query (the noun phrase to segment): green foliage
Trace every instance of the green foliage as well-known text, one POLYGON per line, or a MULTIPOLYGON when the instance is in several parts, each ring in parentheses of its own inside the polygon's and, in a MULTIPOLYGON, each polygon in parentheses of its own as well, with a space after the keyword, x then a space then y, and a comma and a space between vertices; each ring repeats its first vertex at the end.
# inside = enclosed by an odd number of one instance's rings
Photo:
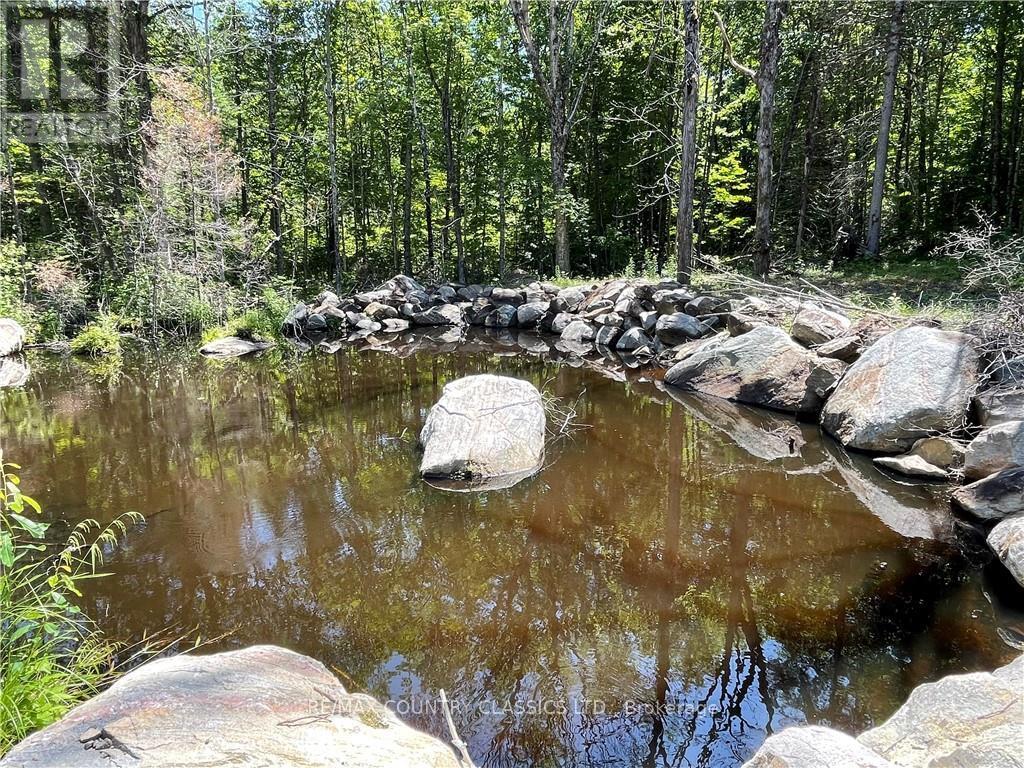
POLYGON ((115 356, 120 355, 122 348, 119 327, 119 318, 115 315, 106 313, 100 315, 98 319, 90 323, 76 336, 70 341, 70 348, 73 353, 92 356, 105 355, 115 356))
POLYGON ((26 260, 26 251, 24 247, 10 240, 1 240, 0 245, 0 317, 10 317, 19 322, 26 330, 31 340, 34 328, 32 310, 23 300, 23 292, 29 269, 26 260))
POLYGON ((227 322, 219 326, 206 328, 202 336, 204 343, 224 336, 233 336, 260 341, 269 341, 280 337, 280 327, 285 317, 294 305, 291 298, 292 290, 285 284, 277 284, 263 289, 257 305, 229 318, 227 322))
POLYGON ((17 465, 4 463, 0 454, 0 757, 28 734, 58 719, 69 709, 101 688, 113 676, 115 645, 106 641, 76 603, 82 581, 100 575, 104 549, 113 545, 126 533, 128 525, 142 520, 138 513, 126 513, 104 528, 91 519, 79 523, 63 543, 55 545, 47 536, 49 529, 38 503, 21 491, 17 465))

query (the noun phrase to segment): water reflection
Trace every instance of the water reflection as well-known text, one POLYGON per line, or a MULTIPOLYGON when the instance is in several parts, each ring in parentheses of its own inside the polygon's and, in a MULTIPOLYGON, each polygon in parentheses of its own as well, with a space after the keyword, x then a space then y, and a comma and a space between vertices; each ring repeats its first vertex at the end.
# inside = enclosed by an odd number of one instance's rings
POLYGON ((368 350, 299 356, 285 350, 252 360, 208 361, 183 352, 127 356, 116 377, 85 376, 75 360, 36 357, 29 387, 1 393, 3 449, 25 466, 24 482, 60 522, 91 516, 107 520, 130 508, 148 516, 111 561, 116 577, 95 583, 89 606, 109 633, 128 639, 168 625, 201 627, 205 635, 233 632, 222 644, 277 643, 310 654, 344 673, 348 682, 394 704, 412 723, 445 735, 441 714, 426 705, 443 686, 457 703, 457 725, 479 765, 738 766, 770 732, 805 720, 861 730, 889 715, 916 684, 951 672, 994 667, 1013 656, 984 591, 983 552, 969 531, 923 521, 943 520, 947 504, 929 485, 885 486, 885 477, 821 439, 817 430, 781 417, 704 399, 668 395, 624 365, 598 365, 586 355, 555 363, 563 354, 538 341, 529 355, 504 337, 459 343, 440 335, 401 345, 367 342, 368 350), (577 420, 590 428, 553 442, 542 473, 506 490, 455 495, 419 481, 416 435, 446 381, 485 370, 520 376, 577 406, 577 420), (886 514, 882 501, 898 504, 896 516, 886 514))

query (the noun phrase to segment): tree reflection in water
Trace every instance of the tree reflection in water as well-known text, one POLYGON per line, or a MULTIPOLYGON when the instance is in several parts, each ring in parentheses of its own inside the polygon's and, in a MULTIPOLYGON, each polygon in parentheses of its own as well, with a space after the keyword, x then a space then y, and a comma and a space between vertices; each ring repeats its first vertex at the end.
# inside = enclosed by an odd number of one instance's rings
POLYGON ((127 640, 168 625, 199 628, 207 637, 231 630, 221 647, 273 642, 312 655, 344 673, 346 682, 392 702, 410 722, 444 736, 441 712, 425 707, 443 686, 455 701, 457 725, 480 765, 737 766, 771 733, 791 723, 812 722, 859 730, 890 715, 914 685, 943 674, 998 665, 1012 656, 981 586, 984 552, 970 532, 953 526, 941 487, 897 484, 792 419, 662 390, 622 371, 612 376, 481 342, 460 346, 427 342, 398 356, 373 351, 213 362, 167 351, 128 357, 118 375, 91 375, 84 362, 36 357, 30 387, 1 393, 3 449, 25 466, 24 482, 61 523, 137 510, 148 518, 110 562, 116 577, 96 582, 89 607, 110 634, 127 640), (505 491, 452 495, 419 482, 416 434, 446 380, 487 370, 528 378, 555 395, 578 403, 578 420, 590 428, 552 444, 542 473, 505 491))

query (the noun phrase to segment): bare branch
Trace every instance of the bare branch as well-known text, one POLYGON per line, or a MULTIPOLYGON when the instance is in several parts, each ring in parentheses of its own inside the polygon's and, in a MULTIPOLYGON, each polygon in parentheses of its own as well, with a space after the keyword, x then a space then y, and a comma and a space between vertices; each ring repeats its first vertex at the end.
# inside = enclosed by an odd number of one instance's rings
POLYGON ((723 37, 723 42, 726 55, 731 66, 738 72, 755 82, 757 81, 757 73, 752 69, 744 65, 737 61, 734 55, 732 45, 723 21, 720 15, 717 11, 712 11, 723 37))

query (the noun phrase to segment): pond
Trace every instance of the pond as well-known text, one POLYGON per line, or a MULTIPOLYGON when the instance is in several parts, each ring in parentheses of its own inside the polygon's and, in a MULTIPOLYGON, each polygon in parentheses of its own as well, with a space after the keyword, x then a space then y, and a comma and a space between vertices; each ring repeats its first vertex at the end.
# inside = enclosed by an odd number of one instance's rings
POLYGON ((7 460, 21 463, 24 488, 42 502, 59 529, 87 516, 107 521, 130 509, 146 515, 108 559, 110 577, 92 583, 85 606, 110 636, 129 642, 166 627, 214 639, 208 651, 271 642, 321 659, 350 687, 386 700, 408 722, 448 739, 435 696, 444 687, 453 701, 457 728, 480 766, 737 766, 770 734, 790 724, 822 723, 857 733, 889 717, 916 685, 952 673, 993 668, 1013 658, 1023 624, 977 532, 951 515, 945 486, 898 482, 789 417, 666 391, 646 374, 614 361, 581 360, 527 339, 533 355, 503 339, 455 345, 423 338, 388 351, 344 348, 332 354, 275 351, 259 358, 209 362, 188 349, 144 351, 97 363, 33 354, 29 386, 0 392, 0 436, 7 460), (417 433, 446 381, 481 371, 526 378, 576 412, 569 424, 554 423, 543 471, 509 489, 459 494, 431 487, 418 479, 417 433))

